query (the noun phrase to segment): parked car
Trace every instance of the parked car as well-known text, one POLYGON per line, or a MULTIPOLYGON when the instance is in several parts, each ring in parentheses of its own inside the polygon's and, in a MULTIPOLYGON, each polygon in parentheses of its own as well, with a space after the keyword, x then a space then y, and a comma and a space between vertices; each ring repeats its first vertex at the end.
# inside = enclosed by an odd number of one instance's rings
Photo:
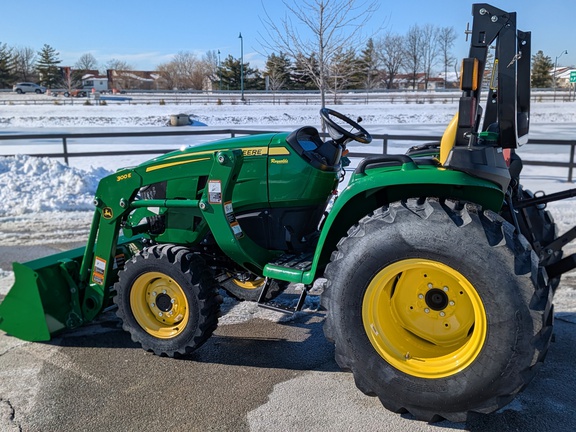
POLYGON ((46 87, 41 86, 37 84, 29 82, 22 82, 13 85, 13 91, 19 94, 34 92, 38 94, 45 93, 46 91, 46 87))

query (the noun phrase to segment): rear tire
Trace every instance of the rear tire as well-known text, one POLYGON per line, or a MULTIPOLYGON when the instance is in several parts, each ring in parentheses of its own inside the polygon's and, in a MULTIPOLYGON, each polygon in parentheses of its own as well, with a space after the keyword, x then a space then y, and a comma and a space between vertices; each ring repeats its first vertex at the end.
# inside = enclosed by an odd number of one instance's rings
POLYGON ((419 420, 430 421, 442 420, 465 421, 471 412, 490 413, 506 405, 530 382, 547 351, 552 333, 553 317, 550 292, 535 255, 524 238, 516 235, 512 226, 492 212, 482 212, 474 206, 460 206, 455 203, 428 200, 421 204, 414 200, 391 204, 362 219, 339 243, 326 270, 327 283, 322 302, 328 311, 324 334, 335 343, 337 363, 343 368, 352 371, 357 385, 367 395, 378 396, 385 407, 395 412, 409 412, 419 420))
MULTIPOLYGON (((550 212, 543 205, 527 207, 519 210, 517 214, 517 218, 521 233, 527 238, 540 259, 540 265, 544 267, 557 262, 563 257, 563 250, 558 250, 548 254, 545 247, 554 241, 558 235, 558 229, 550 212)), ((531 191, 524 189, 520 184, 518 194, 521 200, 533 198, 535 196, 531 191)), ((559 276, 550 280, 551 288, 555 292, 560 283, 561 277, 559 276)))
POLYGON ((122 327, 131 334, 132 340, 140 344, 145 350, 171 357, 188 354, 198 348, 211 336, 217 325, 222 299, 218 292, 218 286, 209 268, 199 256, 192 253, 187 248, 171 245, 157 245, 144 250, 132 258, 119 273, 119 280, 115 285, 116 295, 113 302, 118 305, 117 315, 122 321, 122 327))
MULTIPOLYGON (((258 301, 264 287, 265 279, 250 273, 246 273, 242 279, 233 277, 233 276, 221 282, 222 288, 227 291, 230 295, 239 300, 248 301, 258 301)), ((286 289, 289 284, 288 282, 271 280, 266 296, 265 300, 270 301, 282 293, 286 289)))

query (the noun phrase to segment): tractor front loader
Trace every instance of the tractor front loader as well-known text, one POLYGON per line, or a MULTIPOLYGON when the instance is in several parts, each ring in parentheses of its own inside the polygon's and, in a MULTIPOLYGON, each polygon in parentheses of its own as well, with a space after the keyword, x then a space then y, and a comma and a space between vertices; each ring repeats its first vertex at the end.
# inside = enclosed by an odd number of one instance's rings
POLYGON ((201 346, 217 327, 221 287, 240 300, 253 300, 266 307, 280 309, 271 302, 291 283, 302 283, 305 288, 295 310, 301 309, 308 288, 320 277, 327 278, 321 302, 327 311, 324 334, 334 342, 337 364, 353 373, 357 385, 365 394, 378 396, 385 407, 396 412, 410 412, 416 419, 465 421, 471 413, 490 413, 506 405, 530 382, 546 355, 552 334, 553 317, 552 296, 562 274, 576 266, 574 257, 562 258, 562 245, 576 236, 574 229, 558 239, 554 222, 542 204, 573 195, 575 191, 536 197, 520 185, 521 161, 513 150, 528 139, 530 98, 530 33, 517 30, 515 15, 486 4, 474 4, 470 55, 462 62, 460 107, 439 144, 410 150, 406 155, 377 155, 360 161, 345 189, 336 197, 345 164, 346 144, 352 141, 368 144, 372 137, 361 125, 342 114, 325 108, 319 112, 331 138, 324 141, 315 127, 305 126, 294 131, 223 140, 175 151, 102 179, 97 189, 92 227, 86 248, 14 266, 16 282, 0 306, 0 328, 11 335, 31 341, 49 340, 53 334, 85 324, 113 304, 125 330, 145 349, 166 356, 186 355, 201 346), (487 93, 481 94, 489 48, 494 43, 496 60, 487 93))

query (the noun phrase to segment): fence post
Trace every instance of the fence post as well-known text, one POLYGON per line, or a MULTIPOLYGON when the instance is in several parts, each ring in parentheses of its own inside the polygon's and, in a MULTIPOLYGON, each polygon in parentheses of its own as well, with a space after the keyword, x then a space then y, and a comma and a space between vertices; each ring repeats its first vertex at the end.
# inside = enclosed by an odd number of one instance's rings
POLYGON ((65 137, 62 138, 63 144, 63 148, 64 158, 66 165, 69 165, 68 156, 67 142, 67 138, 65 137))
POLYGON ((574 163, 574 159, 576 143, 572 142, 574 143, 571 143, 570 156, 570 163, 568 175, 568 182, 572 182, 573 174, 574 163))
POLYGON ((388 154, 387 150, 388 148, 388 136, 386 133, 383 137, 383 151, 382 149, 384 155, 388 154))

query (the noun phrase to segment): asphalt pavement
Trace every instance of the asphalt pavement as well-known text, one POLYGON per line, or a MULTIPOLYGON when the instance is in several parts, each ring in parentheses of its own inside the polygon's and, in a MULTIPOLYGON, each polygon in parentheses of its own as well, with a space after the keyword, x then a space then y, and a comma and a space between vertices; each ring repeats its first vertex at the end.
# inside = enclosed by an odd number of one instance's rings
MULTIPOLYGON (((576 382, 574 363, 576 356, 576 313, 560 311, 557 315, 554 340, 545 363, 532 383, 509 406, 494 414, 476 417, 464 425, 445 422, 430 424, 417 421, 408 416, 387 412, 376 398, 366 396, 356 389, 351 374, 340 371, 333 358, 333 346, 323 337, 324 312, 310 310, 282 323, 262 318, 256 304, 243 304, 243 310, 254 317, 237 323, 223 317, 224 322, 206 344, 186 359, 174 359, 155 356, 143 350, 121 329, 113 311, 109 311, 87 326, 64 334, 48 343, 24 342, 0 332, 0 432, 23 431, 149 431, 158 430, 181 431, 438 431, 459 430, 482 431, 576 431, 576 382)), ((9 269, 4 263, 23 254, 44 254, 61 249, 64 245, 51 245, 27 250, 5 247, 0 250, 0 268, 9 269)), ((237 304, 229 298, 225 305, 226 313, 232 313, 237 304)), ((573 290, 569 285, 563 285, 560 290, 573 290)))

